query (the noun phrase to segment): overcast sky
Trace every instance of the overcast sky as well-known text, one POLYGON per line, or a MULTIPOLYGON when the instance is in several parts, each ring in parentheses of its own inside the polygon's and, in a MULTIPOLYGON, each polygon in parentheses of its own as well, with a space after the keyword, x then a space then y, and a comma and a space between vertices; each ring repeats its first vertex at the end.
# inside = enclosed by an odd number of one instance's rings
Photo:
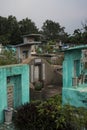
POLYGON ((65 31, 69 33, 72 33, 75 29, 79 28, 83 28, 82 27, 81 23, 83 22, 84 23, 87 19, 87 0, 0 0, 0 16, 7 17, 10 15, 12 15, 16 17, 18 21, 23 19, 27 17, 33 21, 39 29, 43 24, 44 21, 48 19, 59 23, 61 26, 66 28, 65 31))

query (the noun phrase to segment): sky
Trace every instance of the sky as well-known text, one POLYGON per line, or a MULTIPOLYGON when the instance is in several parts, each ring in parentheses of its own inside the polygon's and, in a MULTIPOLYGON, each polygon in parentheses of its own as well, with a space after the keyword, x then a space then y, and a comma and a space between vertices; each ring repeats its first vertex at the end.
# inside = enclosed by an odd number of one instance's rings
POLYGON ((87 21, 87 0, 0 0, 0 16, 5 17, 9 17, 7 16, 12 15, 16 17, 18 21, 26 18, 26 17, 32 20, 40 30, 43 24, 47 19, 58 23, 62 26, 60 27, 65 27, 65 31, 70 34, 72 34, 74 30, 79 28, 80 30, 82 27, 82 23, 86 23, 84 22, 87 21))

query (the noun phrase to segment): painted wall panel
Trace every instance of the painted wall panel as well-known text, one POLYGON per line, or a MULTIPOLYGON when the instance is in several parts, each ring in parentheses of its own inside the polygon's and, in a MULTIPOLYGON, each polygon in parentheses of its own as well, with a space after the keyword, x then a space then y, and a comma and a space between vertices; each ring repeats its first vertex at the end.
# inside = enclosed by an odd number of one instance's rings
POLYGON ((86 77, 85 74, 86 76, 87 69, 84 68, 84 63, 82 63, 83 59, 82 49, 84 48, 85 50, 85 47, 83 46, 80 47, 81 46, 76 47, 75 49, 73 48, 69 50, 66 50, 64 55, 63 70, 63 81, 62 96, 62 100, 63 104, 67 104, 67 103, 73 106, 80 107, 86 107, 87 109, 87 82, 84 82, 84 77, 86 77))
POLYGON ((30 98, 29 100, 30 96, 29 98, 29 65, 25 65, 27 64, 23 65, 18 65, 4 66, 0 67, 0 123, 4 121, 4 114, 3 112, 5 108, 8 108, 8 102, 7 98, 8 100, 7 93, 8 82, 7 80, 9 76, 10 78, 10 84, 13 85, 14 95, 13 94, 14 98, 13 96, 14 102, 14 108, 15 108, 27 102, 29 102, 30 98), (17 101, 20 100, 19 102, 17 101))

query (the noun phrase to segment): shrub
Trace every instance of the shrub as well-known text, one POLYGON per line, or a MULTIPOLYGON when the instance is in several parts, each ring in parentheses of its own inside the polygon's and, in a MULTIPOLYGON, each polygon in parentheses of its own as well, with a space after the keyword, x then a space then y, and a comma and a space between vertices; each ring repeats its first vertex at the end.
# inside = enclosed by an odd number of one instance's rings
POLYGON ((35 129, 39 127, 38 124, 38 119, 39 121, 37 106, 40 102, 33 102, 31 103, 29 105, 29 103, 22 105, 17 111, 17 112, 14 117, 14 121, 15 127, 19 130, 37 130, 35 129))
POLYGON ((14 51, 10 50, 4 50, 2 54, 2 57, 0 57, 0 65, 6 65, 13 64, 17 64, 18 63, 18 59, 16 57, 16 53, 14 51))
POLYGON ((25 104, 18 109, 16 114, 15 117, 14 123, 17 129, 18 128, 20 130, 84 130, 82 129, 87 128, 87 109, 79 108, 74 107, 69 105, 62 106, 61 100, 61 96, 57 95, 43 102, 40 101, 36 102, 36 101, 29 104, 30 103, 25 104))

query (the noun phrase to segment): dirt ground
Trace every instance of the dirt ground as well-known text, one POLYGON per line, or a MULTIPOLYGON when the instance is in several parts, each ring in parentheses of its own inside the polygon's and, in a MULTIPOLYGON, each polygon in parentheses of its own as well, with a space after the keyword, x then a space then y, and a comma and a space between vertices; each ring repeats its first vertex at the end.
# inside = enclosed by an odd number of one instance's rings
POLYGON ((57 86, 53 85, 47 85, 49 86, 45 86, 41 91, 37 91, 33 88, 30 89, 30 98, 31 102, 33 100, 45 100, 55 95, 63 93, 62 92, 62 85, 57 86))

